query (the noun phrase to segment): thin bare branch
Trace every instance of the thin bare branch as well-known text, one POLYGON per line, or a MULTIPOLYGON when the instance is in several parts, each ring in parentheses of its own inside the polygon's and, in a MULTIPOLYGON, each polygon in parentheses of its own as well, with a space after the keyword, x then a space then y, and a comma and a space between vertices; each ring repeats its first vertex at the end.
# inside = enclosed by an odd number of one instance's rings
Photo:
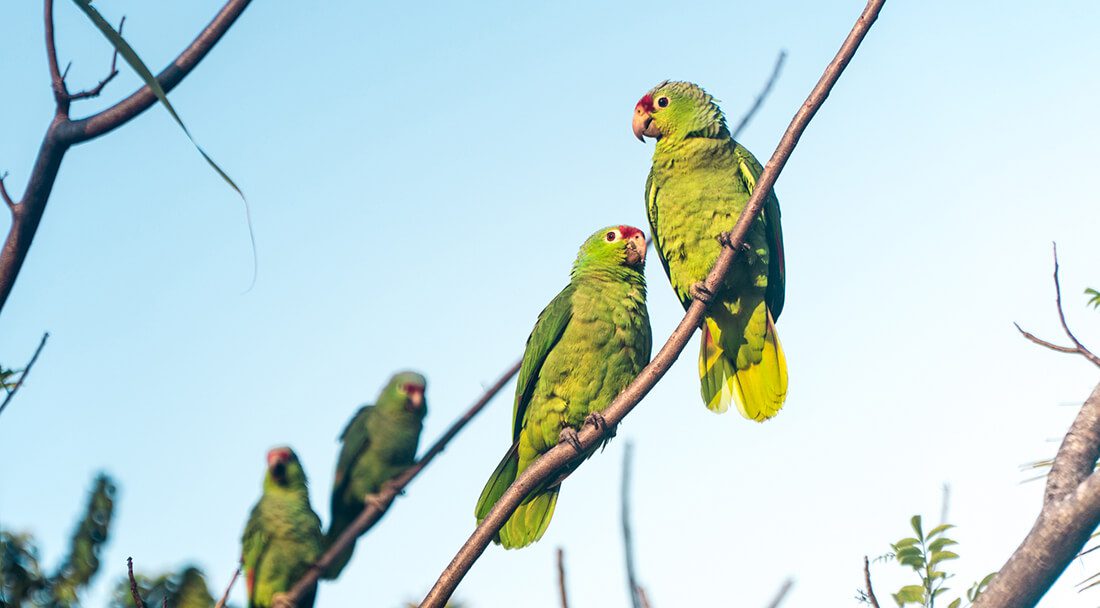
POLYGON ((564 552, 562 548, 558 547, 556 552, 559 589, 561 608, 569 608, 567 591, 565 567, 564 564, 564 552))
POLYGON ((44 0, 44 29, 48 64, 51 81, 51 86, 57 107, 57 111, 60 116, 67 113, 69 98, 64 81, 64 77, 60 71, 56 48, 54 29, 54 19, 53 0, 44 0))
POLYGON ((7 190, 4 181, 7 177, 9 173, 5 172, 0 175, 0 199, 14 212, 15 203, 7 190))
POLYGON ((47 331, 43 336, 39 344, 31 358, 27 364, 20 373, 19 379, 13 387, 8 390, 3 402, 0 402, 0 415, 11 401, 16 393, 22 386, 27 376, 33 367, 43 349, 50 334, 47 331))
POLYGON ((736 127, 732 131, 732 138, 737 139, 741 133, 762 106, 765 100, 770 93, 781 72, 784 63, 786 58, 786 50, 781 50, 778 55, 771 74, 764 87, 756 98, 753 104, 740 120, 736 127))
POLYGON ((1059 273, 1059 266, 1056 243, 1052 243, 1054 265, 1053 278, 1056 295, 1056 307, 1061 325, 1064 331, 1075 347, 1064 347, 1039 338, 1021 328, 1018 324, 1014 324, 1020 333, 1027 339, 1046 348, 1059 352, 1073 354, 1079 354, 1100 368, 1100 358, 1092 352, 1079 341, 1069 327, 1065 317, 1062 303, 1059 273))
MULTIPOLYGON (((98 97, 106 85, 118 75, 117 65, 118 49, 116 48, 113 53, 108 75, 97 84, 94 88, 69 95, 71 101, 88 98, 98 97)), ((118 30, 118 34, 122 34, 126 16, 122 16, 118 30)))
POLYGON ((146 608, 145 602, 141 597, 135 577, 133 572, 132 557, 127 558, 128 575, 130 586, 131 594, 135 604, 136 608, 146 608))
POLYGON ((640 608, 652 608, 650 603, 646 592, 644 588, 638 587, 636 590, 640 600, 640 608))
MULTIPOLYGON (((559 443, 529 465, 503 494, 442 573, 422 603, 420 608, 442 608, 463 578, 522 500, 552 477, 559 474, 605 438, 608 431, 615 428, 666 373, 700 325, 706 304, 697 298, 663 347, 627 388, 618 395, 601 413, 608 425, 585 425, 577 435, 579 446, 559 443)), ((826 98, 879 14, 885 0, 869 0, 855 25, 807 99, 795 115, 772 156, 769 160, 729 237, 729 246, 724 248, 704 282, 704 287, 711 292, 715 291, 730 269, 750 228, 802 134, 826 98)))
POLYGON ((235 584, 241 573, 242 565, 238 565, 233 574, 223 594, 215 606, 215 608, 225 608, 226 605, 231 592, 235 584))
POLYGON ((945 482, 942 485, 941 507, 939 523, 945 525, 948 521, 950 503, 951 487, 949 483, 945 482))
POLYGON ((1036 605, 1084 546, 1100 522, 1100 476, 1093 471, 1100 453, 1100 383, 1085 402, 1066 435, 1051 466, 1042 508, 1034 526, 975 603, 974 608, 1004 608, 1036 605))
MULTIPOLYGON (((156 103, 156 97, 149 87, 143 86, 128 97, 103 111, 81 120, 69 120, 68 111, 71 100, 58 67, 53 20, 53 0, 45 0, 45 22, 47 55, 57 111, 44 136, 20 204, 10 204, 13 218, 6 238, 0 251, 0 312, 4 307, 27 256, 44 213, 63 158, 70 147, 102 135, 128 122, 156 103)), ((217 44, 252 0, 228 0, 221 10, 186 49, 156 77, 166 93, 179 84, 217 44)))
POLYGON ((866 555, 864 558, 864 578, 866 590, 865 595, 868 602, 872 608, 880 608, 878 601, 873 589, 869 567, 869 560, 866 555))
POLYGON ((641 588, 637 580, 634 557, 634 553, 630 514, 631 475, 632 469, 633 443, 628 441, 624 449, 621 488, 621 521, 628 588, 629 597, 633 608, 641 608, 641 599, 638 594, 641 588))
POLYGON ((519 371, 521 361, 517 361, 508 369, 447 429, 413 466, 383 485, 381 491, 367 497, 364 510, 358 516, 286 595, 287 600, 294 606, 316 584, 322 574, 341 553, 378 522, 387 511, 397 496, 403 493, 406 486, 438 456, 452 439, 504 388, 519 371))
POLYGON ((785 599, 791 588, 792 588, 795 580, 788 578, 782 584, 772 601, 768 604, 768 608, 779 608, 785 599))

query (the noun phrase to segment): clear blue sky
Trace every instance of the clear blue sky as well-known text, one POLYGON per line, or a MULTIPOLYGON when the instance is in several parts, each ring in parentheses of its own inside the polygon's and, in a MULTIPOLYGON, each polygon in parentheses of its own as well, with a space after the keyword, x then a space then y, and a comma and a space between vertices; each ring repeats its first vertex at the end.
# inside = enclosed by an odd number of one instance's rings
MULTIPOLYGON (((654 3, 444 4, 256 1, 213 53, 171 97, 200 142, 237 179, 252 203, 261 273, 250 293, 251 256, 240 201, 204 163, 161 108, 68 154, 29 259, 0 321, 0 362, 18 366, 46 329, 53 335, 25 389, 0 420, 0 521, 36 533, 49 566, 59 557, 95 470, 108 470, 122 485, 114 532, 90 605, 100 605, 131 554, 146 572, 196 561, 220 590, 233 570, 246 513, 258 496, 266 448, 292 443, 312 479, 314 508, 325 516, 339 429, 395 369, 412 367, 429 375, 426 444, 520 353, 537 312, 563 284, 580 240, 602 224, 645 224, 641 192, 653 147, 634 140, 628 127, 634 102, 666 77, 700 82, 736 117, 752 102, 781 48, 789 52, 786 70, 742 141, 764 160, 863 7, 861 2, 654 3)), ((788 606, 854 606, 863 554, 883 554, 914 512, 937 517, 942 483, 952 484, 950 520, 960 527, 959 589, 999 566, 1034 521, 1042 490, 1019 465, 1049 455, 1097 376, 1085 361, 1036 349, 1016 335, 1012 321, 1058 339, 1050 279, 1050 241, 1060 242, 1068 315, 1082 338, 1100 348, 1099 313, 1084 309, 1083 287, 1100 284, 1095 110, 1100 92, 1100 4, 1083 0, 1041 9, 1038 4, 892 1, 807 133, 777 185, 787 242, 788 295, 779 329, 790 360, 791 394, 782 415, 765 426, 705 411, 697 395, 694 344, 601 453, 567 482, 544 541, 520 552, 490 548, 457 592, 474 607, 555 606, 554 548, 564 546, 575 607, 626 605, 618 527, 618 473, 625 441, 636 443, 635 519, 640 573, 656 606, 764 605, 786 576, 797 578, 788 606)), ((389 606, 421 597, 473 527, 472 509, 483 483, 508 444, 510 398, 494 402, 415 483, 360 547, 343 579, 320 589, 319 606, 389 606)), ((19 194, 52 111, 38 2, 11 2, 0 25, 0 167, 19 194)), ((126 36, 154 68, 168 62, 217 11, 217 1, 158 3, 104 0, 98 8, 112 19, 127 14, 126 36)), ((58 5, 59 48, 73 87, 95 84, 110 62, 108 48, 71 2, 58 5)), ((648 267, 655 336, 662 342, 682 314, 658 264, 648 267)), ((1093 558, 1073 565, 1043 605, 1094 607, 1100 590, 1078 594, 1072 586, 1100 567, 1093 558)), ((106 106, 138 85, 126 69, 99 100, 77 104, 75 115, 106 106)), ((882 593, 902 583, 894 565, 875 572, 882 593)))

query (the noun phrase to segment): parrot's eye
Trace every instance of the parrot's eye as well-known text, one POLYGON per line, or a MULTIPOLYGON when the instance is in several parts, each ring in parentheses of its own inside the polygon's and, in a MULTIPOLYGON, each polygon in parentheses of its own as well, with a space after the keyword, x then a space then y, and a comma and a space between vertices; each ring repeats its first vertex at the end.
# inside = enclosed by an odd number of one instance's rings
POLYGON ((609 231, 605 236, 607 242, 612 242, 616 239, 616 235, 614 231, 609 231))
POLYGON ((662 108, 667 107, 669 103, 669 99, 663 96, 657 99, 657 105, 662 108))

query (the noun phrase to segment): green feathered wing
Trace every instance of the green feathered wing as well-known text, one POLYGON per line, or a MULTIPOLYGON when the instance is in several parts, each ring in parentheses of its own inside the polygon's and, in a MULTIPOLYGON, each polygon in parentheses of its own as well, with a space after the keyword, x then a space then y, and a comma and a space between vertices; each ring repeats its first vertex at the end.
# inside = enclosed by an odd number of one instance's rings
MULTIPOLYGON (((528 339, 518 376, 512 419, 512 446, 490 477, 480 496, 474 513, 479 524, 520 472, 520 446, 523 435, 524 418, 543 364, 547 356, 562 337, 572 317, 572 304, 573 284, 561 291, 540 314, 533 330, 528 339)), ((536 541, 544 534, 552 516, 560 488, 556 485, 528 496, 503 527, 495 540, 507 548, 523 547, 536 541)))
MULTIPOLYGON (((325 535, 325 547, 331 546, 348 526, 353 522, 362 510, 363 506, 361 501, 349 501, 346 497, 352 477, 352 466, 370 446, 370 437, 366 426, 374 407, 369 405, 361 408, 343 430, 339 438, 342 444, 334 477, 330 511, 330 523, 325 535)), ((322 576, 326 579, 333 580, 338 577, 352 557, 355 543, 351 543, 346 549, 336 556, 322 576)))

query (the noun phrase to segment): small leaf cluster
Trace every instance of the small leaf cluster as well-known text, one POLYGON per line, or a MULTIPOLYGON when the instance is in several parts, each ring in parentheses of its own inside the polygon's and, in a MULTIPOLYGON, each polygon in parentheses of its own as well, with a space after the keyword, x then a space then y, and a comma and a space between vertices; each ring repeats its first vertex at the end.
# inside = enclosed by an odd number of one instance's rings
POLYGON ((1085 289, 1085 294, 1090 297, 1086 304, 1096 309, 1100 308, 1100 291, 1090 288, 1085 289))
MULTIPOLYGON (((918 606, 925 608, 934 608, 939 597, 949 591, 946 582, 954 576, 945 568, 946 563, 959 558, 956 548, 959 543, 946 535, 955 526, 948 524, 941 524, 924 533, 921 515, 914 515, 909 522, 914 536, 908 536, 891 544, 892 552, 885 557, 895 559, 900 565, 910 567, 917 575, 919 582, 902 586, 892 597, 899 607, 918 606)), ((968 589, 965 596, 968 605, 974 602, 985 589, 993 577, 994 573, 988 575, 968 589)), ((960 608, 963 604, 963 598, 959 597, 947 604, 947 608, 960 608)))

